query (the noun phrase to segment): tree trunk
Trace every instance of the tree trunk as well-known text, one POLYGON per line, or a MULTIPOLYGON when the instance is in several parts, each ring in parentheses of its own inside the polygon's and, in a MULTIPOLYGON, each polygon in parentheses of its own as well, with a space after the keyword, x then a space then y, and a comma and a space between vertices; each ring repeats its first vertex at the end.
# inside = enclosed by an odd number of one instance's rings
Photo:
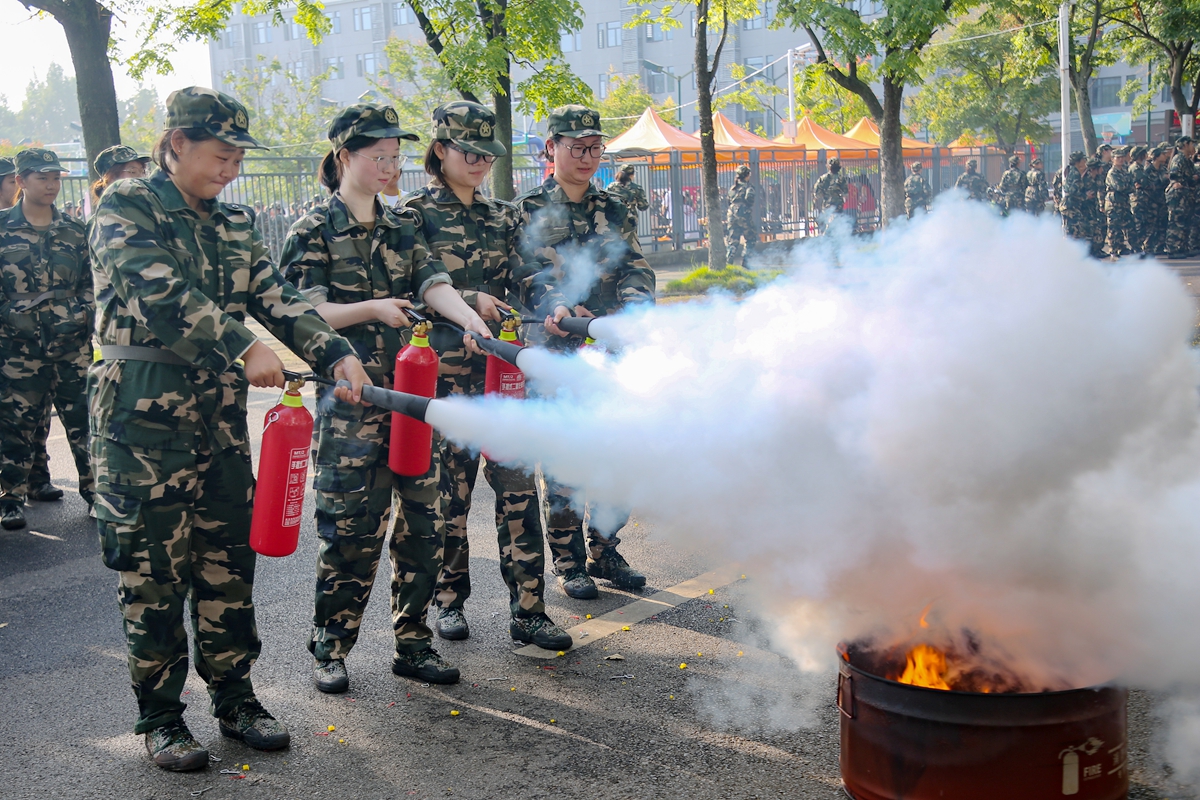
POLYGON ((120 143, 120 132, 115 89, 108 50, 112 17, 112 12, 91 0, 77 0, 67 6, 69 13, 55 16, 62 26, 69 46, 76 75, 78 102, 89 173, 92 180, 98 178, 92 165, 102 150, 120 143))
POLYGON ((904 214, 904 193, 903 186, 905 178, 900 117, 904 86, 885 75, 883 79, 883 113, 880 125, 881 205, 881 221, 885 226, 889 220, 904 214))
MULTIPOLYGON (((712 78, 718 67, 717 63, 709 66, 707 18, 711 8, 706 2, 697 6, 694 67, 697 77, 697 101, 702 164, 702 183, 707 221, 708 245, 708 265, 710 269, 721 270, 727 266, 727 254, 724 225, 724 210, 717 173, 712 104, 712 78)), ((675 198, 673 202, 682 202, 682 198, 675 198)))
POLYGON ((1169 69, 1170 81, 1170 92, 1173 106, 1180 119, 1182 135, 1194 136, 1196 104, 1200 99, 1193 92, 1193 104, 1188 104, 1182 85, 1184 66, 1184 60, 1179 53, 1174 53, 1172 57, 1169 69))
POLYGON ((492 190, 495 197, 504 200, 511 200, 515 197, 513 177, 512 136, 512 112, 511 79, 507 67, 503 75, 499 76, 499 88, 493 99, 497 123, 495 134, 496 141, 503 143, 510 153, 497 159, 492 169, 492 190))
POLYGON ((1088 77, 1079 78, 1073 70, 1071 76, 1076 105, 1080 122, 1085 151, 1089 157, 1094 156, 1097 148, 1095 127, 1091 112, 1090 95, 1088 89, 1088 77))

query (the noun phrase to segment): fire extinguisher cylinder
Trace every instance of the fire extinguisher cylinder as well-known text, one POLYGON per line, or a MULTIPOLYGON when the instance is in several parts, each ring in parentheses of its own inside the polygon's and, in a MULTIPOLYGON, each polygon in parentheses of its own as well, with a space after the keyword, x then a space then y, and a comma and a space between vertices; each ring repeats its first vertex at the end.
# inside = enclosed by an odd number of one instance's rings
MULTIPOLYGON (((428 332, 431 327, 427 321, 413 324, 411 341, 397 355, 395 365, 395 391, 423 398, 435 397, 439 362, 436 351, 429 345, 428 332)), ((430 470, 432 461, 432 427, 406 414, 393 411, 389 447, 389 466, 396 474, 412 477, 424 475, 430 470)), ((365 390, 362 399, 370 401, 365 390)))
POLYGON ((259 461, 259 469, 255 492, 249 545, 258 554, 275 557, 288 556, 296 550, 299 536, 313 428, 313 418, 304 406, 299 390, 300 382, 292 382, 288 387, 280 403, 267 413, 259 461))

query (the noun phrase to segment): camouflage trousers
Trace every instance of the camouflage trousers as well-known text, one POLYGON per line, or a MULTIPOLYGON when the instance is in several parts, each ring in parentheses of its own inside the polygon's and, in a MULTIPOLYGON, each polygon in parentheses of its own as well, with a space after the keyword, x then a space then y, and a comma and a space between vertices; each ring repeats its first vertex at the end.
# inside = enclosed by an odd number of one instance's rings
MULTIPOLYGON (((495 492, 495 523, 499 548, 501 574, 509 591, 511 614, 543 614, 545 551, 542 535, 541 514, 534 477, 525 471, 494 464, 484 457, 484 478, 495 492)), ((442 492, 446 534, 444 562, 437 584, 436 603, 440 608, 462 608, 471 592, 467 522, 481 459, 456 445, 445 443, 442 450, 442 492)))
POLYGON ((1172 254, 1188 252, 1190 248, 1189 240, 1191 235, 1191 229, 1194 222, 1190 198, 1183 198, 1182 201, 1178 201, 1170 205, 1168 209, 1168 222, 1165 239, 1165 248, 1167 252, 1172 254))
POLYGON ((45 403, 43 418, 38 425, 32 443, 33 459, 28 478, 28 485, 31 489, 52 483, 49 468, 49 458, 46 446, 49 434, 52 407, 52 403, 45 403))
MULTIPOLYGON (((214 716, 225 716, 254 693, 249 673, 261 650, 252 596, 256 557, 249 544, 253 480, 249 448, 232 447, 212 452, 206 444, 193 451, 148 448, 95 435, 90 444, 96 479, 96 511, 103 562, 119 573, 118 596, 123 616, 131 683, 140 710, 134 731, 141 734, 180 717, 187 705, 180 700, 188 670, 188 644, 185 623, 190 617, 196 671, 207 684, 214 716)), ((142 436, 130 436, 134 441, 150 441, 142 436)))
POLYGON ((1163 249, 1167 224, 1167 210, 1164 204, 1157 203, 1141 210, 1143 218, 1140 234, 1143 251, 1151 254, 1159 252, 1163 249))
POLYGON ((597 561, 605 550, 615 546, 615 534, 627 524, 630 514, 614 509, 590 509, 586 526, 584 519, 572 504, 574 490, 550 480, 544 480, 542 494, 546 505, 547 529, 547 538, 556 573, 561 574, 573 568, 585 566, 588 556, 597 561), (584 534, 585 526, 587 530, 587 546, 585 551, 584 534))
POLYGON ((911 219, 919 213, 922 214, 928 213, 928 207, 923 203, 915 203, 905 200, 905 210, 907 218, 911 219))
POLYGON ((79 351, 68 357, 50 359, 43 357, 38 348, 13 342, 0 350, 0 400, 5 410, 0 416, 0 503, 23 503, 28 490, 36 452, 44 452, 49 420, 49 406, 53 404, 65 429, 78 474, 80 495, 91 504, 93 483, 88 451, 87 372, 91 362, 91 349, 79 351))
POLYGON ((727 258, 728 263, 744 265, 745 261, 754 251, 758 243, 758 235, 756 227, 751 221, 739 218, 733 218, 727 221, 726 230, 727 258))
POLYGON ((1128 205, 1124 204, 1113 204, 1108 207, 1106 214, 1107 230, 1106 241, 1109 253, 1113 256, 1134 252, 1137 244, 1136 229, 1134 218, 1128 205))
POLYGON ((439 440, 435 433, 430 469, 424 476, 407 477, 394 474, 388 466, 391 413, 384 410, 334 401, 325 390, 317 423, 314 477, 318 547, 313 628, 309 649, 317 660, 344 659, 356 642, 389 529, 389 553, 392 561, 391 610, 397 652, 412 653, 431 647, 432 633, 424 622, 442 563, 444 527, 441 517, 439 440))

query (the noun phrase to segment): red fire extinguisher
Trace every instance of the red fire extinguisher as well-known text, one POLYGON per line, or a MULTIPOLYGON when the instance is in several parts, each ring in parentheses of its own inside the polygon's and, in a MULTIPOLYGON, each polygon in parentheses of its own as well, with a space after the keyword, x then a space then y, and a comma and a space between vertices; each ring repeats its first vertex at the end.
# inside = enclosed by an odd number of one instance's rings
POLYGON ((290 555, 297 549, 313 428, 313 417, 304 407, 299 390, 301 383, 290 381, 280 403, 267 413, 261 450, 250 537, 251 548, 260 555, 277 557, 290 555))
MULTIPOLYGON (((494 394, 521 399, 525 398, 525 376, 519 368, 493 355, 488 354, 486 363, 485 380, 485 394, 494 394)), ((520 317, 514 314, 501 323, 500 340, 520 346, 522 344, 516 331, 520 325, 520 317)))
MULTIPOLYGON (((435 397, 439 363, 438 355, 429 344, 428 333, 431 326, 429 322, 416 322, 412 328, 412 340, 398 354, 396 359, 394 389, 401 392, 431 398, 435 397)), ((396 474, 413 477, 424 475, 430 470, 432 455, 432 426, 393 411, 391 426, 389 458, 389 467, 396 474)))

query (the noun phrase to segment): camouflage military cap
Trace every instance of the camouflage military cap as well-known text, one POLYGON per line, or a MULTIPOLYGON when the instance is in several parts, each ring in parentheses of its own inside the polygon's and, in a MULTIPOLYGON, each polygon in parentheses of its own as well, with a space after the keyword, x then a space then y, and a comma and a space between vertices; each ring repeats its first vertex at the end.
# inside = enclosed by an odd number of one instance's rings
POLYGON ((236 147, 252 149, 269 149, 248 134, 249 115, 244 105, 229 95, 208 88, 192 86, 172 92, 167 101, 167 128, 197 129, 205 131, 223 143, 236 147))
POLYGON ((745 165, 740 165, 736 171, 737 176, 743 178, 747 177, 751 174, 751 170, 749 166, 745 165))
POLYGON ((1131 153, 1134 158, 1138 158, 1147 155, 1150 149, 1145 146, 1137 146, 1132 149, 1132 153, 1131 153))
POLYGON ((916 172, 920 172, 923 168, 923 163, 918 161, 919 162, 914 162, 911 166, 911 171, 916 172))
POLYGON ((633 164, 626 164, 621 168, 620 172, 631 175, 635 173, 635 168, 633 164))
POLYGON ((547 128, 549 136, 561 136, 569 138, 578 138, 590 136, 604 136, 601 127, 601 116, 599 112, 581 105, 567 105, 553 109, 548 119, 547 128))
POLYGON ((834 157, 829 159, 827 163, 830 168, 835 167, 835 166, 840 167, 841 163, 840 158, 834 157))
POLYGON ((15 160, 9 157, 0 158, 0 177, 2 177, 15 174, 16 170, 15 160))
POLYGON ((1188 143, 1192 143, 1193 141, 1192 137, 1184 135, 1177 138, 1175 142, 1176 146, 1179 146, 1188 143))
POLYGON ((328 132, 328 137, 332 144, 334 151, 340 149, 351 139, 359 136, 373 138, 394 138, 412 141, 419 141, 418 135, 398 127, 399 119, 394 107, 360 102, 343 109, 332 119, 328 132))
POLYGON ((977 159, 969 159, 966 163, 968 167, 977 167, 978 163, 977 159))
POLYGON ((1072 151, 1069 156, 1069 163, 1073 165, 1078 163, 1078 162, 1087 158, 1085 151, 1072 151))
POLYGON ((1156 158, 1169 152, 1170 147, 1159 144, 1151 148, 1149 154, 1150 158, 1156 158))
POLYGON ((97 157, 94 164, 97 173, 103 175, 115 166, 137 161, 147 162, 151 159, 147 156, 140 156, 133 148, 123 145, 116 145, 102 151, 97 157))
POLYGON ((1094 156, 1088 159, 1087 164, 1089 168, 1093 168, 1097 169, 1103 167, 1103 161, 1098 156, 1094 156))
POLYGON ((39 148, 30 148, 17 153, 15 160, 17 173, 22 174, 29 172, 67 172, 60 162, 57 154, 51 150, 39 148))
POLYGON ((1109 144, 1106 143, 1101 145, 1097 149, 1097 153, 1100 153, 1113 150, 1113 147, 1109 144))
POLYGON ((434 131, 433 135, 435 140, 452 142, 463 151, 480 155, 504 156, 508 151, 504 144, 495 140, 496 120, 494 113, 484 106, 474 102, 459 100, 440 105, 433 113, 434 131))
POLYGON ((1043 164, 1043 158, 1035 156, 1030 162, 1031 165, 1038 164, 1043 164))
POLYGON ((1114 156, 1120 156, 1125 157, 1130 155, 1130 148, 1125 146, 1121 146, 1113 149, 1114 156))

